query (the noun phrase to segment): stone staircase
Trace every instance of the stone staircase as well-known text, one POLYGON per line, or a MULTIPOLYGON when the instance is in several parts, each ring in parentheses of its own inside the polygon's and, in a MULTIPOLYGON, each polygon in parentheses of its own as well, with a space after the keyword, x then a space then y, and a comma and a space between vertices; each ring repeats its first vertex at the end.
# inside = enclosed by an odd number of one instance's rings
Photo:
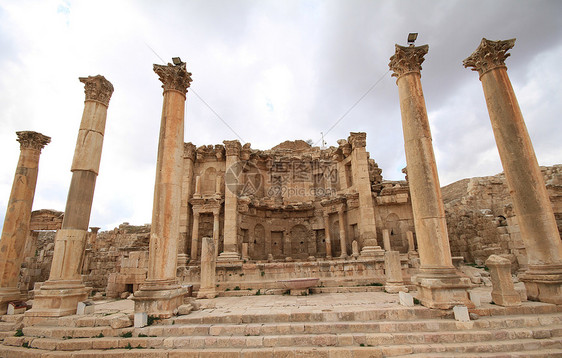
POLYGON ((22 337, 6 336, 0 348, 0 357, 162 357, 166 358, 185 357, 372 357, 406 356, 411 357, 562 357, 562 306, 528 302, 523 307, 507 308, 490 305, 470 311, 479 315, 479 319, 468 322, 458 322, 453 319, 451 311, 432 310, 419 306, 411 307, 361 309, 346 307, 336 310, 288 310, 284 313, 257 310, 251 315, 207 309, 161 321, 143 328, 126 327, 126 317, 122 314, 97 317, 65 318, 49 325, 39 325, 24 328, 22 337))

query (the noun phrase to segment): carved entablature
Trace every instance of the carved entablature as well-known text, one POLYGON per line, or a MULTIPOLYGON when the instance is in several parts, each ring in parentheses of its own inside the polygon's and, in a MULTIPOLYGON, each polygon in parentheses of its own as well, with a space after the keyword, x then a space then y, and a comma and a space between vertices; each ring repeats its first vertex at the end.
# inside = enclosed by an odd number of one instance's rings
POLYGON ((166 65, 162 65, 154 64, 153 67, 154 72, 158 75, 160 80, 163 84, 162 87, 164 90, 164 92, 168 90, 175 90, 180 92, 185 95, 187 92, 187 88, 190 87, 190 83, 192 82, 191 73, 187 72, 185 62, 178 65, 173 65, 169 63, 166 65))
POLYGON ((409 187, 405 181, 386 181, 382 183, 383 188, 382 189, 376 198, 377 205, 393 205, 407 203, 409 200, 409 187))
POLYGON ((190 159, 193 161, 195 160, 196 150, 196 146, 190 142, 186 143, 184 143, 184 158, 190 159))
POLYGON ((198 214, 205 213, 212 213, 216 215, 220 214, 220 211, 224 201, 222 198, 193 198, 189 200, 189 201, 192 206, 193 212, 198 214))
POLYGON ((395 44, 395 54, 390 59, 389 67, 393 72, 392 77, 399 77, 405 74, 413 72, 419 73, 422 69, 421 64, 423 63, 425 54, 427 54, 429 46, 425 45, 416 47, 412 46, 405 47, 395 44))
POLYGON ((323 207, 326 214, 337 213, 338 211, 345 210, 346 205, 347 201, 347 198, 345 197, 340 196, 335 198, 323 200, 321 202, 321 206, 323 207))
POLYGON ((218 144, 217 143, 214 147, 214 152, 215 156, 218 161, 222 161, 224 159, 225 155, 225 149, 224 145, 218 144))
POLYGON ((35 132, 31 131, 20 131, 16 132, 17 140, 20 144, 20 150, 27 149, 33 149, 41 151, 46 145, 50 143, 51 138, 40 133, 35 132))
POLYGON ((352 209, 360 207, 359 206, 359 193, 352 193, 354 194, 350 194, 346 195, 346 200, 348 209, 352 209))
POLYGON ((471 67, 471 70, 478 71, 480 77, 485 73, 495 68, 502 67, 506 68, 505 59, 511 55, 507 52, 513 47, 516 39, 493 41, 483 38, 477 49, 468 57, 463 62, 464 67, 467 68, 471 67))
POLYGON ((240 155, 241 149, 241 145, 239 141, 237 140, 227 140, 223 141, 225 148, 227 157, 228 156, 235 156, 239 157, 240 155))
POLYGON ((79 81, 85 84, 85 89, 86 101, 97 101, 102 103, 108 106, 111 97, 114 90, 113 86, 105 77, 101 75, 96 76, 80 77, 79 81))
MULTIPOLYGON (((217 155, 217 146, 209 145, 202 145, 196 149, 196 157, 198 161, 210 160, 213 161, 217 159, 223 155, 221 154, 217 155)), ((220 154, 221 152, 225 150, 222 146, 218 148, 220 154)))
POLYGON ((366 146, 366 133, 362 132, 351 132, 349 137, 348 138, 348 142, 351 145, 352 149, 361 148, 365 148, 366 146))

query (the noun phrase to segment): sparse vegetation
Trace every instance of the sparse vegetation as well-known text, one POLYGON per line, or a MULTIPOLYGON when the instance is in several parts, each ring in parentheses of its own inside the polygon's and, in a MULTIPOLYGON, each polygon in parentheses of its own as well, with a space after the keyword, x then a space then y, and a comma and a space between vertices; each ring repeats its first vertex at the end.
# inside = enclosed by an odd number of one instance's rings
POLYGON ((120 337, 125 338, 131 338, 132 336, 132 331, 126 331, 128 332, 124 332, 120 334, 120 337))
POLYGON ((19 329, 15 332, 14 336, 16 337, 20 337, 25 335, 24 334, 22 330, 23 329, 19 329))
POLYGON ((254 294, 258 296, 261 295, 261 291, 259 288, 256 293, 254 294))
POLYGON ((234 289, 235 291, 239 291, 240 289, 239 285, 238 287, 237 285, 234 289))
POLYGON ((147 318, 147 326, 151 326, 152 325, 158 321, 162 319, 161 318, 157 316, 149 315, 147 318))

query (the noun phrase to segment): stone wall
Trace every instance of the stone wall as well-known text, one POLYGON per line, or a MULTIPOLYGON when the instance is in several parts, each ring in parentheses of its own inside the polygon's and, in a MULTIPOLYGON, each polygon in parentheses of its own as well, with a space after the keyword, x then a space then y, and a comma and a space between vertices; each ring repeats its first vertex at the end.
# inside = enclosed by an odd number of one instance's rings
MULTIPOLYGON (((442 188, 443 198, 445 206, 451 249, 453 256, 463 256, 466 262, 481 264, 492 254, 498 254, 510 259, 514 270, 526 265, 525 249, 520 236, 516 217, 511 207, 511 199, 504 175, 501 173, 495 176, 464 179, 442 188)), ((559 230, 562 230, 562 165, 541 168, 558 224, 559 230)))

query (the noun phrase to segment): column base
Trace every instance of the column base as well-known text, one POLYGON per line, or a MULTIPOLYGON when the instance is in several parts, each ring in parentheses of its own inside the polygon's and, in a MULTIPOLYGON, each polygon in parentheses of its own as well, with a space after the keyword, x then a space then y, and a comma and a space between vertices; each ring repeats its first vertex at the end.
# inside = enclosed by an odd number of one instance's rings
POLYGON ((361 251, 360 256, 363 257, 383 257, 385 251, 379 246, 364 246, 361 251))
POLYGON ((186 254, 178 254, 177 259, 177 265, 178 267, 182 266, 186 266, 189 261, 190 257, 186 254))
POLYGON ((557 265, 529 265, 529 269, 525 272, 519 275, 520 280, 524 282, 527 293, 528 300, 557 304, 562 304, 562 264, 557 265))
POLYGON ((221 254, 217 257, 217 261, 222 262, 231 262, 242 261, 239 253, 235 252, 226 252, 227 251, 220 253, 221 254))
POLYGON ((468 289, 472 287, 469 277, 461 277, 454 268, 422 268, 417 276, 412 277, 412 282, 416 284, 418 289, 418 293, 417 297, 423 306, 430 308, 445 309, 449 309, 457 305, 462 305, 471 308, 475 307, 474 303, 469 298, 468 289))
POLYGON ((217 297, 218 294, 217 293, 215 288, 203 288, 198 291, 197 296, 198 299, 211 299, 217 297))
POLYGON ((86 300, 91 289, 87 287, 78 280, 74 281, 46 281, 39 290, 35 292, 32 309, 25 313, 24 320, 25 324, 33 325, 37 323, 48 319, 76 314, 78 302, 86 300))
POLYGON ((137 312, 146 312, 148 315, 155 316, 162 318, 169 318, 177 314, 177 308, 184 303, 183 302, 184 298, 187 293, 187 289, 180 286, 173 280, 154 280, 146 281, 140 288, 140 290, 134 293, 133 301, 135 302, 134 311, 137 312))
POLYGON ((6 314, 7 312, 8 305, 10 302, 22 300, 23 296, 18 288, 0 288, 0 315, 6 314))
POLYGON ((384 288, 387 293, 395 294, 396 293, 403 292, 407 292, 409 291, 407 287, 401 282, 397 283, 393 282, 387 282, 384 288))

